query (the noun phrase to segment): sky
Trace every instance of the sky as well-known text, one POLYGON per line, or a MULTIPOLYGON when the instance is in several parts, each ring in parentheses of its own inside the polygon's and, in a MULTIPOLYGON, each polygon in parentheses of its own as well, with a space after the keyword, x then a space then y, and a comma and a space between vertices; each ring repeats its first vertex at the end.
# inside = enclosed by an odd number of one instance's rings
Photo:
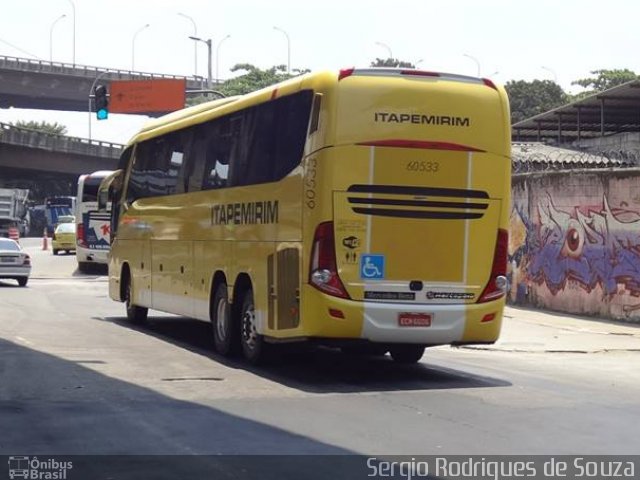
MULTIPOLYGON (((375 58, 392 56, 418 65, 421 69, 463 74, 487 76, 499 83, 515 80, 547 79, 556 81, 568 92, 580 91, 571 81, 589 76, 596 69, 628 68, 640 73, 639 38, 637 20, 640 16, 640 2, 625 0, 594 1, 526 0, 319 0, 312 2, 284 0, 15 0, 0 0, 0 55, 73 63, 73 5, 75 9, 75 64, 130 70, 133 64, 137 71, 183 75, 195 75, 194 42, 187 37, 194 34, 194 23, 178 13, 192 17, 199 37, 213 41, 212 75, 223 79, 233 75, 229 69, 238 63, 250 63, 262 68, 287 63, 287 35, 273 26, 285 31, 289 38, 291 68, 336 69, 353 66, 368 66, 375 58)), ((11 109, 0 109, 0 121, 33 120, 57 121, 67 126, 70 135, 87 137, 88 114, 11 109)), ((93 138, 125 143, 146 120, 145 116, 110 115, 110 120, 92 123, 93 138)), ((207 76, 206 45, 198 44, 197 74, 207 76)))

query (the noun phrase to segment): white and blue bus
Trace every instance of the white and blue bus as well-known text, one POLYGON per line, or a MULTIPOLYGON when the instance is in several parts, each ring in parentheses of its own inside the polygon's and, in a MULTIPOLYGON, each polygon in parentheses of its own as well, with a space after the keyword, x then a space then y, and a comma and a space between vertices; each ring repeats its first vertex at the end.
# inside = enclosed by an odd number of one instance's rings
POLYGON ((83 272, 87 271, 91 264, 98 264, 107 265, 107 258, 110 246, 110 211, 104 212, 98 212, 97 197, 98 188, 102 180, 113 172, 109 171, 98 171, 91 174, 81 175, 78 180, 77 190, 76 211, 76 256, 79 270, 83 272))
POLYGON ((45 214, 47 234, 51 237, 52 236, 56 226, 60 223, 60 217, 69 217, 75 214, 76 208, 76 197, 68 196, 53 196, 45 198, 45 214))

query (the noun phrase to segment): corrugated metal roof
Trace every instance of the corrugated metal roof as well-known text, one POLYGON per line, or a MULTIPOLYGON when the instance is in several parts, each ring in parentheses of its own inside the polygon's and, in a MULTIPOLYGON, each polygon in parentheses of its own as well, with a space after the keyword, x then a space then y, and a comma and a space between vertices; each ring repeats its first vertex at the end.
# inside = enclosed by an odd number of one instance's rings
POLYGON ((540 141, 546 139, 553 139, 558 143, 566 143, 577 140, 611 135, 624 132, 640 132, 640 80, 634 80, 624 84, 557 108, 513 124, 513 138, 517 141, 540 141))
POLYGON ((555 170, 587 169, 632 167, 637 165, 636 159, 630 156, 617 155, 612 152, 588 152, 556 147, 534 142, 525 143, 513 142, 512 147, 512 168, 515 173, 520 173, 536 171, 555 170))

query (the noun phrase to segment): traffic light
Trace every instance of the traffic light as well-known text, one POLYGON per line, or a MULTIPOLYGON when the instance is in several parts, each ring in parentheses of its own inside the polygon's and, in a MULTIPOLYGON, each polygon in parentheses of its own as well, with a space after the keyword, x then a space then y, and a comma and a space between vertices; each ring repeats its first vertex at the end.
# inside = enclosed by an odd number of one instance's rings
POLYGON ((108 118, 108 106, 109 102, 108 97, 107 90, 106 86, 102 85, 97 85, 94 90, 94 96, 96 112, 96 116, 98 120, 104 120, 108 118))

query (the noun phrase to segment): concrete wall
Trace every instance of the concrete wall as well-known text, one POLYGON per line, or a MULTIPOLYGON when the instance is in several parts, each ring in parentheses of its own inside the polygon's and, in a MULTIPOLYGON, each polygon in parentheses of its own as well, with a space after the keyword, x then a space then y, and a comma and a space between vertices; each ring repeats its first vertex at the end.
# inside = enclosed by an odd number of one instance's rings
POLYGON ((516 175, 513 179, 513 199, 511 215, 509 257, 511 282, 510 301, 514 303, 573 313, 640 321, 640 168, 611 171, 593 171, 551 172, 516 175))
POLYGON ((572 147, 582 150, 604 151, 609 150, 627 151, 640 149, 640 132, 628 132, 609 136, 592 138, 574 142, 572 147))

